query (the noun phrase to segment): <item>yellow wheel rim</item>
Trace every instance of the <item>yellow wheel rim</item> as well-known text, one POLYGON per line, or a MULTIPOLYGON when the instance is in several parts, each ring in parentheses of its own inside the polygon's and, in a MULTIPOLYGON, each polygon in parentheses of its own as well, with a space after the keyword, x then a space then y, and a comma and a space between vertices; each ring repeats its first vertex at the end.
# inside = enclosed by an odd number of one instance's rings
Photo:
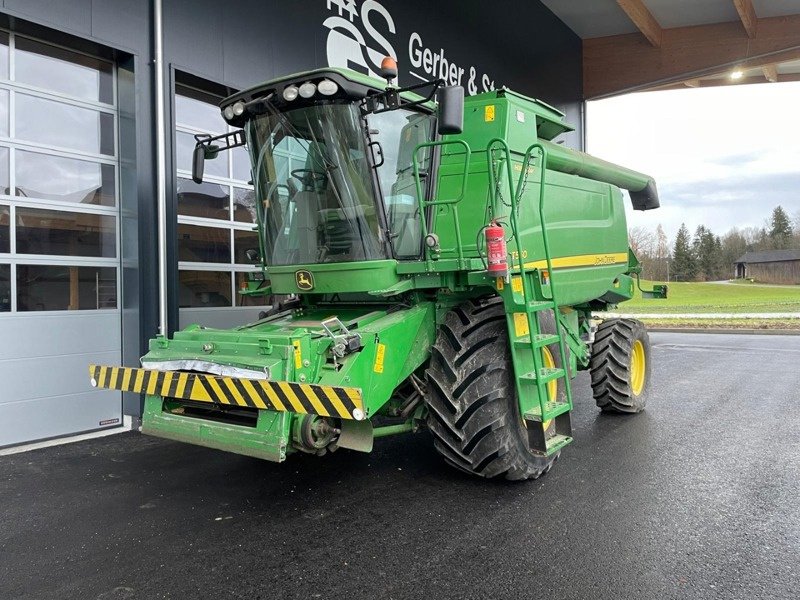
MULTIPOLYGON (((556 366, 553 355, 548 347, 543 347, 542 352, 543 366, 546 368, 555 368, 556 366)), ((553 402, 557 399, 558 380, 554 380, 547 383, 547 389, 548 401, 553 402)), ((553 422, 552 419, 542 423, 543 429, 546 433, 553 422)))
MULTIPOLYGON (((546 368, 555 368, 556 364, 553 355, 548 347, 543 347, 542 350, 543 366, 546 368)), ((552 402, 556 400, 558 381, 554 380, 547 383, 548 400, 552 402)))
POLYGON ((632 349, 630 360, 630 375, 631 387, 634 395, 640 395, 644 387, 646 374, 646 360, 644 346, 640 340, 635 340, 632 349))

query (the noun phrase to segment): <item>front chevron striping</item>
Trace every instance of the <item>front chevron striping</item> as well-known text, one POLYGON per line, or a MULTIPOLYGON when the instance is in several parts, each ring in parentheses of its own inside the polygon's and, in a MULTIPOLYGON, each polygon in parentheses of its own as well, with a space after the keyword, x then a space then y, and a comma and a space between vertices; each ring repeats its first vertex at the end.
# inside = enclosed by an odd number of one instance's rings
POLYGON ((164 396, 179 399, 267 410, 338 417, 344 419, 363 419, 364 409, 362 393, 360 388, 278 382, 256 379, 244 379, 189 372, 151 370, 147 369, 90 365, 89 372, 94 386, 102 388, 164 396))

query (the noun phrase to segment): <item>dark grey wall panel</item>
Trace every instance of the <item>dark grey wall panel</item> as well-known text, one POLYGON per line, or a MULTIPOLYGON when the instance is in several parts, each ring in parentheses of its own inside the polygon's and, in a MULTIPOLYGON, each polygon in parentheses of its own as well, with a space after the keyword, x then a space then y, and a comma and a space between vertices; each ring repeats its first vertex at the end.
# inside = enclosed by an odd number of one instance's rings
POLYGON ((93 0, 91 14, 91 32, 96 39, 104 41, 113 47, 128 49, 138 53, 148 52, 150 45, 149 29, 150 25, 150 3, 146 0, 93 0))
POLYGON ((4 8, 15 13, 21 17, 28 17, 43 24, 56 24, 58 29, 78 34, 91 35, 92 0, 4 0, 4 8))
MULTIPOLYGON (((275 50, 272 35, 265 34, 265 23, 263 18, 243 19, 240 14, 226 11, 221 17, 222 35, 224 40, 223 67, 226 81, 240 87, 254 80, 266 80, 276 76, 275 65, 275 50)), ((244 14, 264 14, 264 6, 269 3, 262 0, 238 0, 244 14)))
MULTIPOLYGON (((224 39, 222 26, 223 18, 223 11, 239 12, 234 7, 238 2, 221 2, 217 0, 196 0, 188 1, 166 0, 164 4, 164 45, 167 62, 177 68, 185 69, 219 83, 226 83, 223 68, 224 39)), ((251 56, 245 56, 248 64, 252 62, 251 56)))

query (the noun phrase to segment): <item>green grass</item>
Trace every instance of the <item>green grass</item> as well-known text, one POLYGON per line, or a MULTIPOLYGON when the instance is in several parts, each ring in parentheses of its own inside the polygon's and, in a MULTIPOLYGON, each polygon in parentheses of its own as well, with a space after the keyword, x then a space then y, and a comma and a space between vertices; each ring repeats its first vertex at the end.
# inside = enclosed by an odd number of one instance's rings
POLYGON ((696 318, 692 319, 670 318, 646 318, 641 320, 650 328, 679 329, 734 329, 757 330, 788 330, 800 332, 800 318, 785 319, 733 318, 696 318))
MULTIPOLYGON (((690 283, 670 283, 667 300, 643 299, 637 289, 635 299, 620 304, 619 312, 642 313, 759 313, 782 312, 800 312, 800 286, 787 286, 781 287, 753 284, 744 285, 688 282, 690 283)), ((652 282, 643 281, 641 286, 645 289, 652 287, 652 282)))

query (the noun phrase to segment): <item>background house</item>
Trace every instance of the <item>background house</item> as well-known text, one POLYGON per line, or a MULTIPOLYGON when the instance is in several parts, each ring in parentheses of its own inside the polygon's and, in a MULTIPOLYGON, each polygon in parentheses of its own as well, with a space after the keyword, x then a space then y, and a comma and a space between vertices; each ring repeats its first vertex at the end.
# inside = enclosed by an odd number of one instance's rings
POLYGON ((751 278, 760 282, 782 284, 800 284, 800 249, 764 251, 746 253, 735 262, 735 272, 737 278, 751 278))

